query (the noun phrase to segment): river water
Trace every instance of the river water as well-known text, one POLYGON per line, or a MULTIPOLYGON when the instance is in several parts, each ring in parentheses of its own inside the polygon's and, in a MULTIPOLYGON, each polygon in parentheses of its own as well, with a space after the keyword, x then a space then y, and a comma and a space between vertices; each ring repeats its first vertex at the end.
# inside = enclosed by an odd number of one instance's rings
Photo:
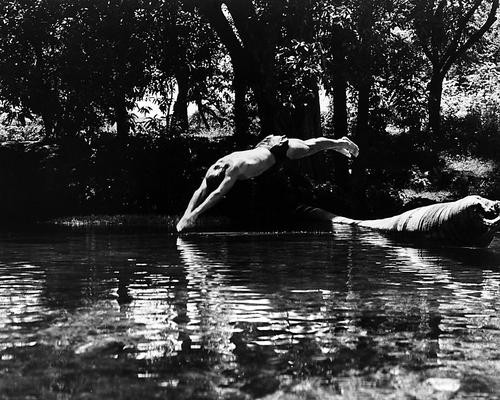
POLYGON ((420 249, 395 243, 376 233, 345 227, 329 233, 216 233, 192 234, 180 237, 164 232, 88 232, 76 231, 2 233, 0 239, 0 399, 254 399, 303 399, 500 398, 500 241, 497 237, 489 249, 428 248, 420 249))

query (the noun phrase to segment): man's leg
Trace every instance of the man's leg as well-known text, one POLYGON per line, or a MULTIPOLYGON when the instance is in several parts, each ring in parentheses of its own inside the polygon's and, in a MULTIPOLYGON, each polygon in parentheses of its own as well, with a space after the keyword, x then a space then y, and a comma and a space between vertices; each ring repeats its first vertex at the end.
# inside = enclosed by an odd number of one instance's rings
POLYGON ((339 139, 334 139, 321 137, 302 140, 293 138, 288 140, 289 144, 289 148, 287 152, 287 157, 291 159, 297 159, 304 158, 325 150, 334 150, 348 157, 358 157, 359 149, 356 144, 346 137, 339 139))

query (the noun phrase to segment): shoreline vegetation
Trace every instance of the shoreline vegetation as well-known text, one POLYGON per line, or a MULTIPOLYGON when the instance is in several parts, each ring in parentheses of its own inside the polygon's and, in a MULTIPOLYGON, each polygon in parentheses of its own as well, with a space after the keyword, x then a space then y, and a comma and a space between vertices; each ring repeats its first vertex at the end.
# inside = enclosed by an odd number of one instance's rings
MULTIPOLYGON (((111 226, 155 226, 173 230, 177 219, 208 166, 217 158, 236 149, 230 136, 201 137, 196 136, 154 139, 145 135, 119 140, 111 131, 91 142, 81 138, 66 138, 55 141, 5 141, 0 143, 0 179, 8 189, 0 197, 0 218, 6 223, 18 221, 76 227, 111 226)), ((466 151, 460 151, 460 143, 453 152, 450 143, 430 144, 421 141, 426 135, 386 136, 377 145, 360 151, 364 164, 369 166, 361 195, 359 178, 354 172, 347 178, 353 181, 352 187, 340 187, 335 180, 335 166, 330 154, 315 159, 328 171, 318 179, 314 172, 298 163, 289 162, 257 179, 239 183, 225 201, 202 219, 199 228, 216 228, 218 223, 223 227, 252 225, 257 219, 265 225, 270 219, 278 226, 293 214, 293 210, 300 204, 320 207, 341 215, 367 218, 386 216, 412 208, 437 202, 455 200, 468 194, 478 194, 488 198, 500 198, 499 165, 495 156, 480 149, 499 149, 496 136, 486 137, 487 144, 467 138, 466 151), (391 153, 399 149, 400 156, 396 159, 391 153)), ((350 166, 355 170, 357 160, 350 166)))
MULTIPOLYGON (((175 232, 175 223, 208 167, 215 159, 236 149, 232 137, 223 134, 203 136, 196 135, 155 139, 150 136, 137 136, 119 140, 112 131, 90 141, 83 138, 68 137, 57 140, 7 141, 0 142, 0 180, 7 189, 0 196, 0 219, 7 224, 21 221, 26 224, 39 223, 75 227, 125 226, 133 227, 161 227, 175 232)), ((199 229, 222 228, 236 226, 252 228, 259 225, 288 226, 297 205, 317 206, 344 216, 362 218, 390 216, 408 209, 437 202, 455 200, 471 193, 494 199, 500 197, 500 180, 498 157, 494 149, 500 148, 499 139, 494 135, 463 135, 462 142, 442 136, 441 143, 426 143, 427 135, 391 135, 385 134, 376 144, 361 150, 360 156, 367 174, 362 179, 356 175, 357 159, 351 165, 353 171, 348 178, 349 186, 345 187, 336 184, 335 161, 329 153, 314 158, 314 162, 322 163, 324 170, 319 178, 312 169, 299 163, 289 162, 257 179, 238 183, 232 193, 200 222, 199 229)))
MULTIPOLYGON (((168 232, 176 232, 175 227, 180 215, 139 214, 138 214, 117 214, 113 215, 87 215, 60 217, 38 222, 38 225, 47 226, 64 227, 77 229, 96 228, 126 228, 149 229, 157 229, 164 230, 168 232)), ((231 222, 227 218, 212 216, 201 218, 199 225, 203 230, 221 228, 230 226, 231 222)))

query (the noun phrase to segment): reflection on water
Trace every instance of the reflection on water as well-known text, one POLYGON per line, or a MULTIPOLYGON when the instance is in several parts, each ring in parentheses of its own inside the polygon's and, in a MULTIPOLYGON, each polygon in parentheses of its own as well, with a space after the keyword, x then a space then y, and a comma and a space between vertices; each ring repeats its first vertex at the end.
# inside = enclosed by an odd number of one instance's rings
POLYGON ((0 263, 0 394, 5 398, 27 397, 55 398, 62 394, 90 398, 134 398, 134 392, 148 399, 164 395, 174 398, 284 398, 288 396, 329 398, 435 398, 493 398, 500 389, 500 241, 495 241, 490 249, 421 249, 403 247, 375 233, 344 227, 332 234, 208 234, 177 237, 157 233, 127 234, 93 233, 14 234, 1 236, 0 263))

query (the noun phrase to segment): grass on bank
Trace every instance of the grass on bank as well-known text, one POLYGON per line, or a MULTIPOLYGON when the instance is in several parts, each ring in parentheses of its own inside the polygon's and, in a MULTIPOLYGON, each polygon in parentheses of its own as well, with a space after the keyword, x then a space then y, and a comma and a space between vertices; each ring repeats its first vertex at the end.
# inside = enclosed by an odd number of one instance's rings
POLYGON ((99 215, 77 216, 61 217, 50 220, 47 223, 58 226, 77 227, 98 227, 119 226, 142 227, 163 227, 171 229, 175 229, 175 226, 180 216, 158 215, 141 215, 133 214, 129 215, 124 214, 120 215, 99 215))
MULTIPOLYGON (((42 224, 79 229, 80 228, 114 228, 118 227, 133 228, 157 228, 169 232, 176 232, 176 225, 180 218, 180 215, 161 215, 149 214, 145 215, 133 214, 119 214, 117 215, 98 215, 76 216, 61 217, 42 222, 42 224)), ((204 215, 196 223, 197 229, 205 231, 210 230, 215 230, 223 228, 230 228, 231 222, 227 217, 204 215)))

